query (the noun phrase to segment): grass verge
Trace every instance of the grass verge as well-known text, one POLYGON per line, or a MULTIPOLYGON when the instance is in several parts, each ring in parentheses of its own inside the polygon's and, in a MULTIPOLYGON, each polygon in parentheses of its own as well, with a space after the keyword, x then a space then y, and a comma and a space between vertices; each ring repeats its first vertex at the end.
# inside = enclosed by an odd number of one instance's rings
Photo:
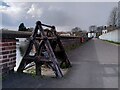
POLYGON ((103 40, 105 41, 118 45, 120 45, 120 42, 116 42, 108 40, 103 40))

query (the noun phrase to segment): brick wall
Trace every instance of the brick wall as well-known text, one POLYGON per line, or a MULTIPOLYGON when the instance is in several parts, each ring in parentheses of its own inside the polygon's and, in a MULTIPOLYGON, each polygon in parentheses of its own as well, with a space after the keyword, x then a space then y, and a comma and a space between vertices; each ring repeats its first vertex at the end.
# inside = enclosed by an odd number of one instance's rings
POLYGON ((14 39, 0 39, 0 69, 3 71, 0 73, 4 74, 9 73, 9 71, 13 70, 16 65, 16 40, 14 39))

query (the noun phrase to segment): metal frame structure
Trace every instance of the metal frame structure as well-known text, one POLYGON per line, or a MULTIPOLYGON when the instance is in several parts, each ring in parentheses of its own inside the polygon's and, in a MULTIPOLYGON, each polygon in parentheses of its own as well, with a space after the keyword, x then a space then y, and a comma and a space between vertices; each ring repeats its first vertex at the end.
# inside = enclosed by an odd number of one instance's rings
POLYGON ((36 67, 36 75, 41 75, 41 67, 42 65, 47 63, 48 67, 49 65, 55 73, 56 77, 63 77, 63 72, 62 74, 61 68, 64 64, 66 68, 71 67, 71 64, 66 53, 62 44, 60 40, 60 38, 55 29, 55 26, 51 26, 49 25, 43 24, 39 21, 37 21, 36 24, 33 34, 31 35, 29 39, 29 43, 26 51, 18 68, 17 72, 23 72, 23 71, 26 67, 26 66, 32 62, 34 62, 36 67), (58 61, 56 52, 55 51, 55 50, 57 46, 60 48, 60 51, 63 57, 62 58, 59 63, 59 61, 58 61), (33 46, 35 49, 35 54, 31 56, 30 53, 32 49, 33 51, 33 46), (44 31, 43 26, 46 27, 50 28, 52 30, 45 30, 44 31), (38 34, 38 31, 40 31, 40 34, 38 34))

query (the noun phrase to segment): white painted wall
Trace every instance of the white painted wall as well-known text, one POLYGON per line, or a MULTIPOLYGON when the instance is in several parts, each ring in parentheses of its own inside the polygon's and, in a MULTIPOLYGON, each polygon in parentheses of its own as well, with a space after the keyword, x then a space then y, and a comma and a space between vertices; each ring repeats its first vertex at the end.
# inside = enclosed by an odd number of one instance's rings
POLYGON ((108 32, 107 30, 102 30, 102 34, 104 34, 108 32))
POLYGON ((92 37, 91 33, 88 33, 88 36, 89 38, 92 37))
POLYGON ((96 33, 88 33, 88 37, 90 38, 91 37, 96 37, 96 33))
POLYGON ((113 41, 118 42, 120 42, 120 30, 117 30, 113 31, 103 34, 100 36, 99 37, 100 39, 113 41))

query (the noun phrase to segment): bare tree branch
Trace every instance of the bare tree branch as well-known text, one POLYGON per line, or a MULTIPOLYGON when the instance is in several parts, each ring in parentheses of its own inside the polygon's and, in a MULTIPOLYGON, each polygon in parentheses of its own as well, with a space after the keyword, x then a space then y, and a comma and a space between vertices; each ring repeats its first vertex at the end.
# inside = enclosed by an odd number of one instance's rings
POLYGON ((114 7, 110 14, 109 20, 108 21, 108 25, 112 25, 113 26, 117 25, 118 13, 118 7, 114 7))

